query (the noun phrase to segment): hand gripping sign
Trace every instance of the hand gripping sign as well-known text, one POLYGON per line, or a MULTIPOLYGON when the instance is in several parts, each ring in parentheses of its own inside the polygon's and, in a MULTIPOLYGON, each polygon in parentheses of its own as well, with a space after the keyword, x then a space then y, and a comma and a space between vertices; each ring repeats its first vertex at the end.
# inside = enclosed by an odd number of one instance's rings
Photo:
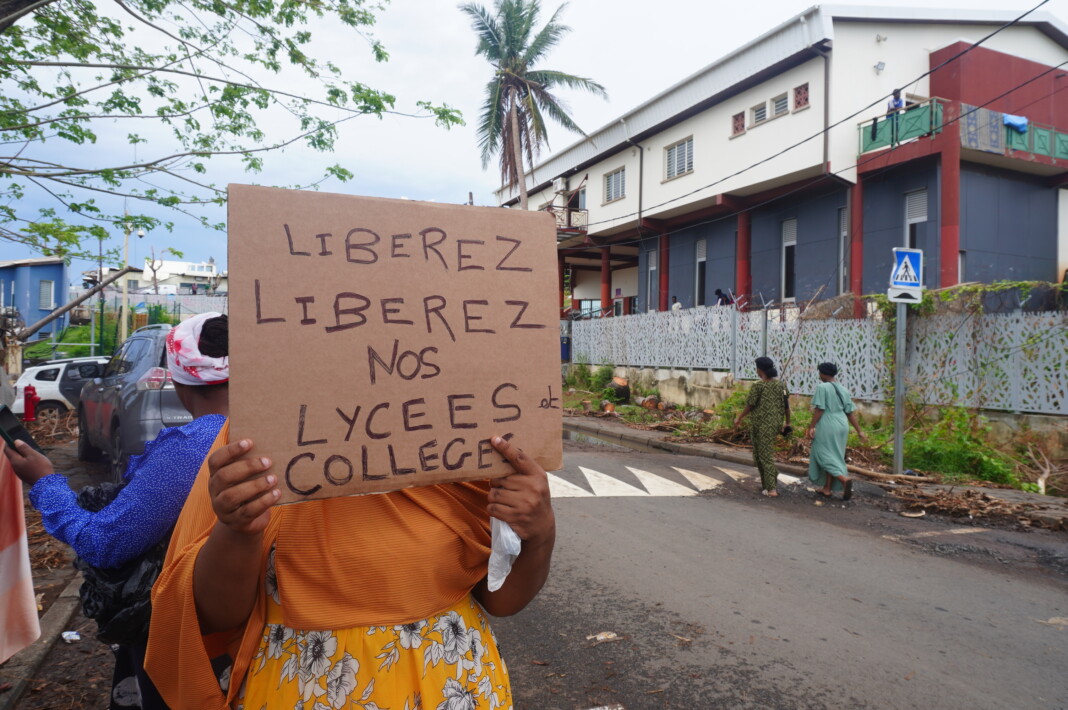
POLYGON ((513 470, 490 445, 492 435, 512 436, 547 470, 559 469, 562 459, 555 222, 547 213, 394 200, 232 185, 229 189, 230 389, 231 439, 252 438, 258 454, 271 458, 282 485, 282 503, 502 476, 513 470))

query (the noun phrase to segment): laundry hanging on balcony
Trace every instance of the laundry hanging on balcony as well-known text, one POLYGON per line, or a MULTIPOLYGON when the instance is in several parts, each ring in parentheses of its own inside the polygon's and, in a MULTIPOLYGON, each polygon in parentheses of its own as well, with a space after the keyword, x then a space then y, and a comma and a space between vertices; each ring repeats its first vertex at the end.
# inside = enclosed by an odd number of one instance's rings
POLYGON ((1028 128, 1028 118, 1024 116, 1019 116, 1008 114, 1003 114, 1003 123, 1007 126, 1022 134, 1027 132, 1028 128))

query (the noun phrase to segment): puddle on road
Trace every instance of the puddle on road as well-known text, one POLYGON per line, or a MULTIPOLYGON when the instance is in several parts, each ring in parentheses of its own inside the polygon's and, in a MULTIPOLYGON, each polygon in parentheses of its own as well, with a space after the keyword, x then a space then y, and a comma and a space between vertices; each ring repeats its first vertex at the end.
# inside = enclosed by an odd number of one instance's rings
POLYGON ((606 440, 588 432, 569 429, 565 422, 562 436, 563 440, 583 445, 593 446, 614 451, 634 451, 646 453, 667 453, 663 450, 638 443, 613 441, 606 440))

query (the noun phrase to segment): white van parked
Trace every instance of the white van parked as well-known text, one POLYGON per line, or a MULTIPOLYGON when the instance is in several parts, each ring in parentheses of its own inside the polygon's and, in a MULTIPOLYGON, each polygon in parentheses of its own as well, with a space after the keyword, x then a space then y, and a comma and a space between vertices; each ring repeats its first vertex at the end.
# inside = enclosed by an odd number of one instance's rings
POLYGON ((40 399, 35 410, 35 416, 40 417, 59 416, 77 408, 82 387, 88 381, 100 376, 109 359, 105 357, 83 357, 49 361, 26 369, 16 382, 15 389, 15 399, 11 408, 13 413, 20 416, 24 413, 25 389, 26 385, 32 385, 40 399))

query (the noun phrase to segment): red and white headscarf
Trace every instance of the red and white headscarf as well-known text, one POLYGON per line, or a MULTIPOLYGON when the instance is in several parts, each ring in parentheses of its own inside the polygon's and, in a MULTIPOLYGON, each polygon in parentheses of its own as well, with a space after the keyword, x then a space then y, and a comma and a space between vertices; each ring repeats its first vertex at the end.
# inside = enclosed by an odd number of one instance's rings
POLYGON ((188 319, 173 328, 167 335, 168 370, 173 381, 185 385, 199 386, 226 383, 229 378, 228 357, 210 357, 202 354, 199 347, 200 335, 205 321, 223 315, 216 312, 206 312, 188 319))

